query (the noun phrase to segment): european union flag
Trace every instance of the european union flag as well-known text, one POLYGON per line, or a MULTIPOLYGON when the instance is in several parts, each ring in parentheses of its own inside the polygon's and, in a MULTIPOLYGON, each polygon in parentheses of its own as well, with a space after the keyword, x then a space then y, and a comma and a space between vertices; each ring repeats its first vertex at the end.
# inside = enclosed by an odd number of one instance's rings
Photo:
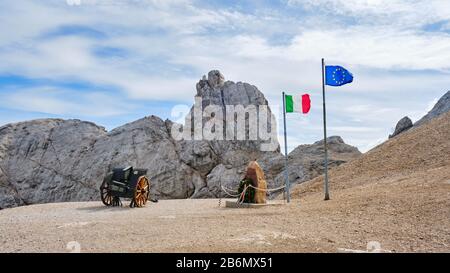
POLYGON ((326 80, 326 85, 333 86, 340 86, 344 85, 353 81, 353 76, 349 71, 344 68, 340 66, 326 66, 325 72, 326 80))

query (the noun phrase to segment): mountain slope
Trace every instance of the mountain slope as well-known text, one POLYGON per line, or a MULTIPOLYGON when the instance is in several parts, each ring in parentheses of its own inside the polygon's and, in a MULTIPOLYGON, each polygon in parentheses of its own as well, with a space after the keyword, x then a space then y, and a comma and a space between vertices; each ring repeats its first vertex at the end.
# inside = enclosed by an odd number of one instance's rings
MULTIPOLYGON (((390 139, 384 143, 376 147, 357 159, 342 165, 334 169, 329 172, 329 180, 332 193, 339 189, 351 188, 356 186, 387 181, 396 177, 401 177, 406 178, 421 173, 423 177, 423 182, 427 181, 427 172, 438 172, 443 179, 450 179, 450 113, 446 113, 420 126, 411 129, 395 138, 390 139)), ((294 197, 299 197, 308 192, 322 191, 323 175, 301 185, 295 187, 292 191, 294 197)))
POLYGON ((447 91, 438 101, 430 111, 423 117, 414 124, 414 126, 417 126, 422 124, 436 117, 449 111, 450 111, 450 91, 447 91))

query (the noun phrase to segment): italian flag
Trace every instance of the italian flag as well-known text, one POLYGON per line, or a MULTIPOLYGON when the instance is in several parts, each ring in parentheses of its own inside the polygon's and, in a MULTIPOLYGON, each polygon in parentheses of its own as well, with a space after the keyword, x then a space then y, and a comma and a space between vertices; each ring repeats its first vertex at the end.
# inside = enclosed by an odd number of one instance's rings
POLYGON ((296 112, 303 113, 305 114, 309 112, 311 106, 311 102, 310 97, 307 93, 302 95, 285 95, 285 112, 287 113, 291 113, 296 112))

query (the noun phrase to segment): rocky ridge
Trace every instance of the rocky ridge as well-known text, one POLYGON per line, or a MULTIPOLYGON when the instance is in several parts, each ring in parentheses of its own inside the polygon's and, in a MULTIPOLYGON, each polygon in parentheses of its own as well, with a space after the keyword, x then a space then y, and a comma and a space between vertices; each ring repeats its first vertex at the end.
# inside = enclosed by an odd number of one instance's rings
MULTIPOLYGON (((99 200, 98 188, 105 174, 114 167, 128 165, 148 169, 148 175, 152 184, 151 193, 154 197, 165 199, 182 198, 207 198, 225 196, 220 187, 235 188, 244 174, 247 163, 256 159, 264 170, 269 189, 284 184, 284 156, 280 153, 277 138, 270 140, 259 138, 252 140, 198 140, 173 138, 174 128, 190 130, 169 120, 163 120, 155 116, 149 116, 119 127, 108 132, 104 128, 89 122, 77 120, 43 119, 10 124, 0 127, 0 208, 32 204, 53 202, 99 200)), ((204 111, 209 105, 219 105, 225 120, 227 112, 224 106, 231 105, 266 107, 268 111, 267 116, 262 117, 258 116, 258 123, 268 132, 276 134, 276 127, 272 132, 271 125, 274 117, 263 94, 255 86, 240 82, 225 81, 223 75, 218 71, 212 71, 197 83, 197 98, 201 98, 200 110, 204 111)), ((323 169, 323 145, 318 142, 311 145, 302 145, 289 154, 289 170, 291 182, 296 183, 308 180, 322 173, 323 169)), ((338 165, 360 155, 357 149, 346 144, 338 137, 331 137, 329 141, 330 153, 330 166, 338 165)), ((244 133, 249 134, 248 124, 244 133)), ((206 117, 201 124, 208 122, 206 117)), ((224 126, 222 131, 230 130, 224 126)))

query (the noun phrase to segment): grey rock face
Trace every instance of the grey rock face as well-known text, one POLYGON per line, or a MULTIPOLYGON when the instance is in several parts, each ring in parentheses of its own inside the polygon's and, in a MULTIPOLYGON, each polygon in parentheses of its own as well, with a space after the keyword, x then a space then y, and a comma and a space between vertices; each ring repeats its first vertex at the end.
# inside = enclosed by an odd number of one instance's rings
POLYGON ((389 138, 391 138, 413 127, 413 124, 410 118, 406 116, 404 117, 398 121, 398 122, 393 133, 394 134, 389 135, 389 138))
POLYGON ((449 111, 450 111, 450 91, 447 91, 438 101, 432 109, 423 117, 414 124, 414 126, 418 126, 440 115, 449 111))
MULTIPOLYGON (((300 183, 311 179, 324 173, 324 146, 323 139, 312 144, 300 145, 288 154, 288 166, 289 180, 291 184, 296 183, 300 183)), ((361 156, 361 152, 357 148, 345 143, 341 137, 337 136, 332 136, 327 138, 328 156, 328 162, 329 168, 337 166, 361 156)), ((274 185, 281 185, 285 182, 284 173, 284 160, 277 160, 278 168, 277 175, 273 178, 275 181, 274 185)))
MULTIPOLYGON (((197 198, 218 197, 221 193, 221 187, 232 188, 236 188, 242 176, 249 161, 254 160, 259 160, 267 154, 275 154, 279 155, 279 144, 275 136, 271 142, 261 138, 250 139, 249 130, 248 119, 246 121, 247 125, 245 129, 245 140, 239 140, 235 131, 232 140, 203 140, 199 141, 187 140, 178 141, 179 151, 182 161, 192 168, 198 171, 204 179, 205 183, 205 188, 197 191, 193 196, 197 198), (267 152, 264 145, 272 147, 267 152)), ((232 114, 234 117, 234 113, 228 112, 229 106, 246 108, 254 106, 258 112, 263 105, 268 109, 265 121, 259 114, 256 122, 262 124, 266 132, 271 132, 273 126, 274 129, 273 135, 276 136, 276 122, 274 117, 263 94, 255 86, 245 83, 240 82, 224 81, 223 75, 218 71, 212 71, 208 73, 208 79, 205 77, 197 83, 196 87, 197 91, 197 97, 201 99, 200 110, 204 110, 210 106, 219 106, 219 111, 222 118, 223 128, 222 139, 226 139, 228 133, 226 124, 228 115, 232 114)), ((190 114, 191 118, 194 118, 193 114, 195 106, 191 110, 190 114)), ((204 125, 208 118, 203 118, 204 125)))
MULTIPOLYGON (((261 140, 175 140, 171 133, 173 122, 152 116, 127 124, 108 132, 94 124, 75 120, 39 120, 9 125, 1 128, 0 133, 0 187, 0 207, 49 202, 98 199, 98 188, 104 175, 114 167, 129 165, 147 169, 151 184, 151 193, 158 198, 202 198, 219 196, 221 185, 234 188, 240 180, 239 176, 243 172, 249 161, 260 158, 265 152, 260 150, 261 140)), ((202 110, 209 105, 218 105, 225 111, 225 105, 267 105, 267 101, 262 93, 255 87, 245 83, 224 82, 224 76, 218 71, 212 71, 197 84, 197 94, 203 101, 202 110)), ((279 145, 275 138, 275 151, 279 152, 279 145)))
MULTIPOLYGON (((147 169, 151 185, 151 196, 159 198, 208 198, 226 195, 221 191, 221 186, 235 189, 242 178, 249 161, 257 160, 265 172, 269 188, 274 188, 284 184, 284 157, 279 151, 279 146, 276 139, 272 150, 262 149, 265 139, 249 140, 174 140, 172 133, 174 123, 169 120, 165 121, 155 116, 150 116, 124 125, 109 132, 93 123, 76 120, 44 119, 5 125, 0 128, 0 208, 40 203, 70 201, 99 200, 99 186, 105 174, 113 168, 121 166, 131 166, 147 169)), ((262 106, 267 107, 267 101, 264 96, 256 87, 246 83, 226 81, 220 71, 212 71, 197 83, 197 96, 202 98, 201 110, 210 105, 220 105, 226 116, 225 105, 262 106)), ((289 154, 290 178, 293 183, 302 182, 323 172, 323 149, 319 142, 311 145, 301 145, 289 154)), ((338 137, 330 137, 329 142, 331 164, 337 165, 359 155, 357 149, 346 144, 338 137)), ((271 122, 261 122, 269 127, 271 122)), ((273 117, 269 108, 268 118, 273 117)))
POLYGON ((186 198, 192 195, 197 187, 201 187, 204 183, 199 173, 182 162, 178 153, 177 147, 169 135, 169 128, 166 122, 155 116, 151 116, 136 121, 107 132, 102 128, 89 123, 73 120, 42 120, 26 122, 3 127, 0 131, 0 138, 4 148, 0 164, 2 172, 1 191, 0 207, 50 202, 71 201, 98 200, 98 189, 104 175, 113 168, 119 166, 134 166, 148 169, 148 174, 152 184, 151 193, 162 198, 186 198))
POLYGON ((0 207, 6 207, 46 202, 54 202, 70 200, 90 200, 97 191, 95 184, 91 179, 85 179, 85 174, 99 171, 92 168, 82 168, 87 153, 93 146, 98 139, 106 135, 105 129, 92 123, 75 120, 45 119, 6 125, 0 128, 0 167, 1 171, 0 182, 0 207))

